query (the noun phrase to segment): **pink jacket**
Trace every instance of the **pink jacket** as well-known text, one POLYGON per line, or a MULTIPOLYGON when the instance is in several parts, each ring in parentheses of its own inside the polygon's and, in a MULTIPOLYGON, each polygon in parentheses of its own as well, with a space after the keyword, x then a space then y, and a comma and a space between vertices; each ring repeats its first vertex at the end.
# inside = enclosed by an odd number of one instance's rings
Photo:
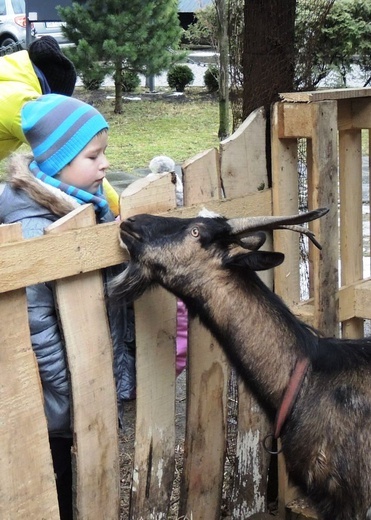
POLYGON ((185 304, 181 300, 177 300, 177 327, 176 350, 176 374, 179 375, 183 371, 186 366, 187 356, 188 330, 188 313, 185 304))

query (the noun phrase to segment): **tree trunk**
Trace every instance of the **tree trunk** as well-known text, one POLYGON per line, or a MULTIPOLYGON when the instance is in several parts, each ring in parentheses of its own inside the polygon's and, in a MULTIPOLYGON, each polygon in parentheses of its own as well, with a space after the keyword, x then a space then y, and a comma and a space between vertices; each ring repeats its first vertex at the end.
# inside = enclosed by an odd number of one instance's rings
POLYGON ((117 114, 121 114, 122 112, 122 93, 123 95, 122 86, 122 77, 121 79, 122 71, 122 64, 121 60, 117 62, 116 61, 114 77, 115 87, 115 104, 114 113, 117 114))
POLYGON ((219 56, 220 54, 219 65, 219 128, 218 135, 221 140, 229 136, 229 54, 228 25, 226 5, 225 0, 215 0, 215 5, 217 14, 218 32, 219 56))
POLYGON ((296 0, 245 0, 245 32, 243 61, 244 81, 243 106, 243 117, 246 118, 252 111, 261 106, 265 107, 269 114, 269 108, 272 103, 278 100, 278 93, 292 91, 294 75, 294 48, 296 0))
POLYGON ((244 86, 243 91, 243 120, 257 108, 263 106, 266 111, 267 126, 266 131, 266 146, 268 181, 271 186, 271 159, 270 136, 270 105, 279 100, 279 92, 289 92, 293 90, 294 78, 294 57, 296 0, 245 0, 244 16, 245 20, 245 29, 243 63, 244 86))

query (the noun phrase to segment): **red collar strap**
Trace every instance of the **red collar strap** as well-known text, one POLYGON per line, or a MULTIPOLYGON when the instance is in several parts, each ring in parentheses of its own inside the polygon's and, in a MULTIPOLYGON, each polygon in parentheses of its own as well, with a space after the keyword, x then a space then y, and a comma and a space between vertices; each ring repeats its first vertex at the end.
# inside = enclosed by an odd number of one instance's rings
POLYGON ((274 439, 279 439, 282 427, 287 419, 292 409, 302 384, 304 378, 307 372, 310 363, 308 358, 304 358, 297 361, 280 405, 276 415, 274 431, 274 439))

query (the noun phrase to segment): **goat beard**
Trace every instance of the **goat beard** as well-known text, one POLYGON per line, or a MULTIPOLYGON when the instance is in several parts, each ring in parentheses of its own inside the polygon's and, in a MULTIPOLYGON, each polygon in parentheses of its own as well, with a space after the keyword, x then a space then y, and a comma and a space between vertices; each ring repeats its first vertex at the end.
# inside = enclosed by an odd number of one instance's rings
POLYGON ((147 277, 145 275, 142 267, 135 263, 129 262, 124 270, 118 275, 113 278, 108 284, 108 295, 111 300, 118 302, 125 302, 129 303, 134 301, 140 297, 147 289, 156 284, 147 277))

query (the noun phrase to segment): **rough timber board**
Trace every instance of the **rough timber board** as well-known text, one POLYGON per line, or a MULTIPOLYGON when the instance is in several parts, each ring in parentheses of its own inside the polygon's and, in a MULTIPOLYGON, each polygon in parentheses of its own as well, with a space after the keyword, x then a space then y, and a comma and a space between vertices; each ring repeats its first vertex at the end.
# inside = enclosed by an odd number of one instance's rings
MULTIPOLYGON (((37 363, 31 346, 26 297, 25 291, 21 289, 0 295, 0 335, 1 339, 0 358, 1 375, 0 382, 0 519, 5 520, 43 519, 54 520, 59 519, 59 514, 54 474, 48 436, 46 420, 43 407, 42 391, 38 371, 37 363)), ((21 239, 21 224, 0 226, 0 243, 21 239)))
MULTIPOLYGON (((167 518, 174 475, 175 461, 175 368, 176 298, 160 287, 145 293, 135 304, 137 388, 136 411, 136 442, 134 458, 133 481, 130 504, 130 518, 167 518)), ((131 184, 128 190, 122 191, 120 204, 122 220, 136 213, 154 213, 173 209, 176 203, 174 177, 169 173, 150 175, 131 184)))
POLYGON ((184 452, 184 465, 181 486, 181 494, 179 510, 180 518, 190 518, 219 520, 222 494, 223 473, 226 445, 226 433, 228 366, 223 353, 216 341, 200 322, 197 318, 191 322, 189 328, 188 377, 189 385, 187 389, 187 422, 184 452))
POLYGON ((356 98, 365 97, 371 97, 371 87, 366 88, 354 88, 334 89, 313 91, 301 92, 284 93, 280 93, 279 96, 283 101, 296 102, 312 102, 328 100, 335 100, 356 98))
POLYGON ((260 189, 268 187, 268 179, 266 165, 266 116, 263 108, 258 108, 250 114, 235 132, 231 136, 220 143, 220 166, 222 182, 225 196, 229 198, 239 197, 248 193, 253 193, 260 189))
MULTIPOLYGON (((228 370, 224 354, 215 340, 198 319, 189 319, 188 361, 187 374, 188 381, 187 390, 187 420, 182 479, 180 496, 179 517, 207 519, 219 519, 222 492, 224 460, 225 456, 226 409, 228 370)), ((219 203, 220 190, 214 188, 220 185, 219 167, 216 163, 212 169, 212 161, 217 155, 213 155, 206 172, 202 173, 205 157, 199 156, 200 166, 194 163, 192 168, 184 168, 184 186, 188 204, 203 203, 210 209, 209 202, 219 203), (199 176, 192 175, 197 170, 201 172, 199 176)))
POLYGON ((182 164, 182 170, 187 181, 184 185, 184 205, 201 203, 206 200, 217 199, 221 196, 221 182, 219 172, 219 152, 214 148, 206 151, 193 157, 182 164), (218 171, 218 175, 214 174, 218 171))
MULTIPOLYGON (((0 293, 12 290, 33 284, 75 275, 109 266, 118 264, 128 259, 128 254, 120 247, 118 239, 118 222, 102 224, 64 232, 59 235, 50 235, 0 245, 0 293), (19 258, 27 258, 27 262, 19 262, 19 258)), ((203 204, 209 209, 229 218, 243 216, 270 215, 272 210, 271 197, 271 190, 265 190, 239 199, 217 201, 213 200, 203 204)), ((165 209, 162 205, 162 214, 171 215, 174 211, 178 217, 187 217, 196 216, 203 205, 196 205, 191 207, 170 210, 165 213, 165 209)), ((144 212, 137 208, 135 213, 144 212)))
MULTIPOLYGON (((75 520, 94 520, 101 518, 108 520, 118 520, 119 514, 120 475, 119 471, 118 428, 116 393, 112 367, 112 346, 106 311, 102 280, 100 270, 57 281, 55 290, 66 348, 73 400, 73 427, 74 445, 73 449, 75 504, 75 520)), ((57 233, 79 227, 90 226, 96 222, 94 208, 90 205, 81 207, 49 226, 45 233, 57 233)))

